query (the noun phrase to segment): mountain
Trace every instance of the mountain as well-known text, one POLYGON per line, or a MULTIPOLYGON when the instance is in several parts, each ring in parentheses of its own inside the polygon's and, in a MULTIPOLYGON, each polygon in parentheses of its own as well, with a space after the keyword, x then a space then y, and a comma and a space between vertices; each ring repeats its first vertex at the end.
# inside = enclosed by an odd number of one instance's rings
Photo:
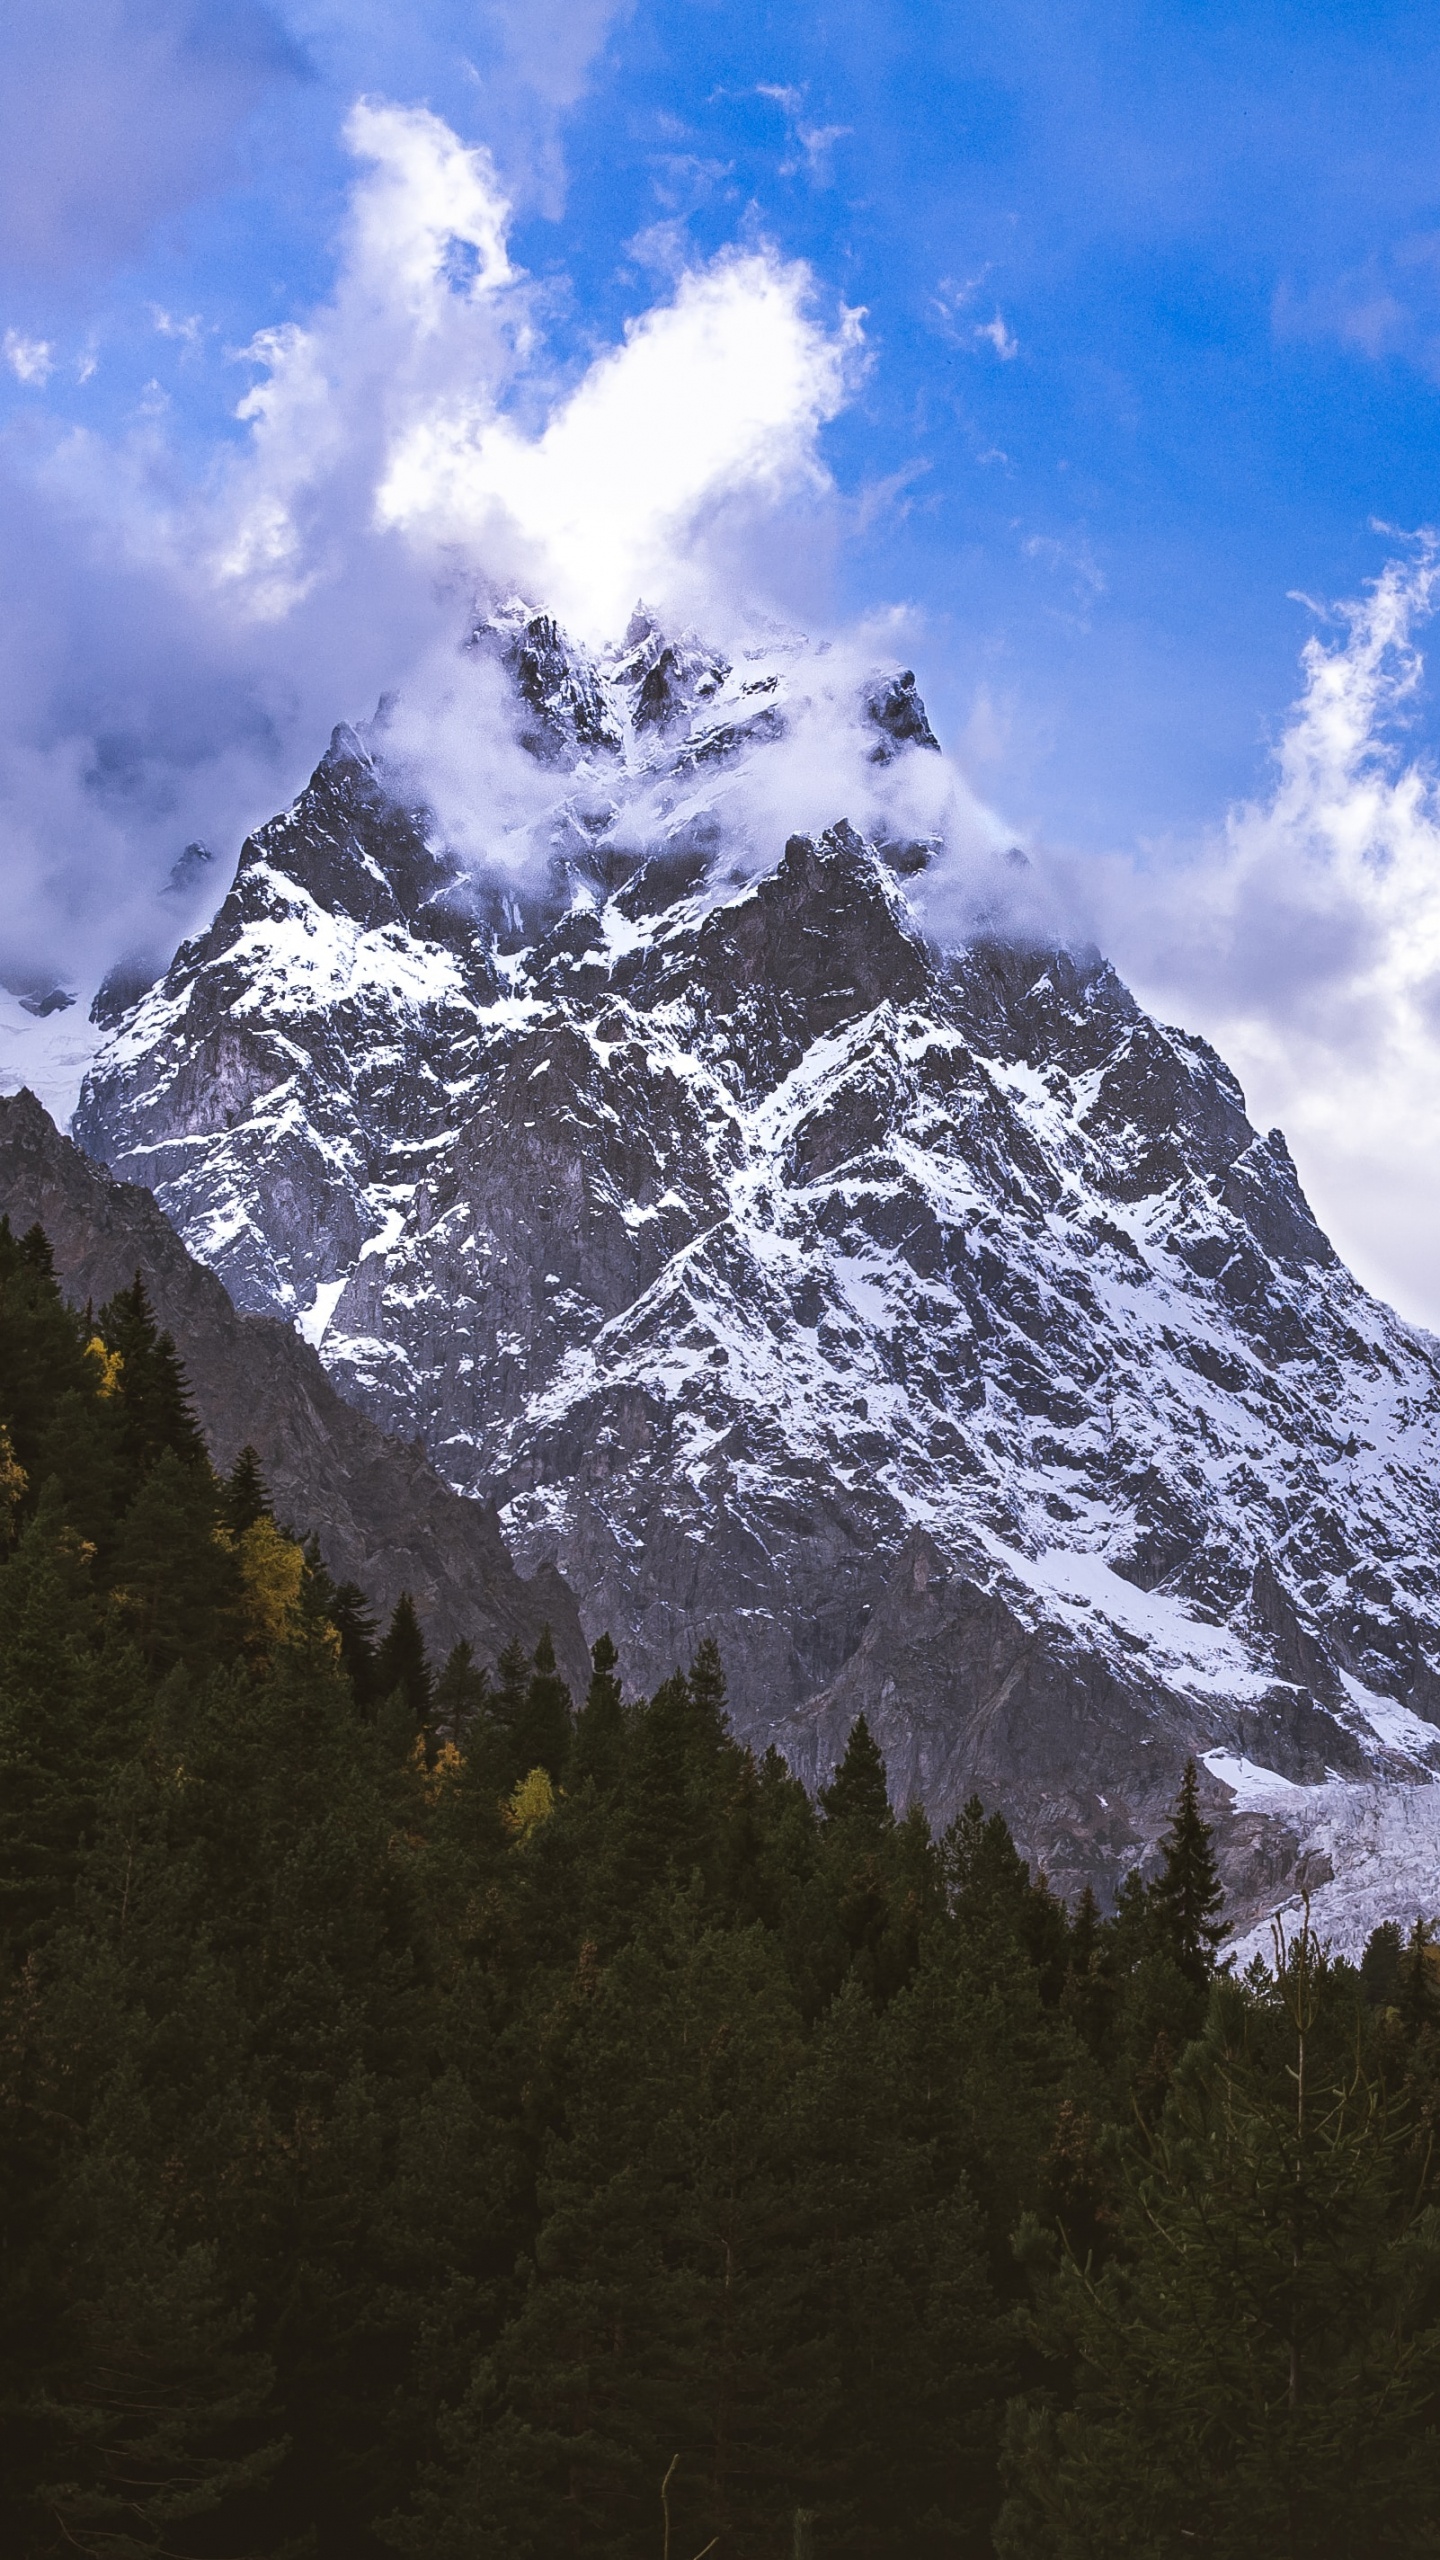
POLYGON ((217 917, 104 1039, 73 1123, 84 1148, 154 1196, 242 1308, 298 1323, 346 1399, 390 1433, 418 1438, 448 1485, 494 1504, 523 1568, 557 1567, 639 1684, 663 1675, 707 1631, 723 1643, 738 1727, 821 1779, 862 1707, 886 1753, 893 1791, 944 1816, 977 1787, 1065 1889, 1114 1881, 1155 1839, 1187 1752, 1200 1756, 1241 1912, 1305 1884, 1372 1909, 1397 1824, 1422 1867, 1440 1822, 1440 1345, 1365 1294, 1315 1225, 1281 1135, 1253 1130, 1236 1080, 1204 1041, 1148 1018, 1102 958, 1042 932, 986 847, 956 842, 954 790, 909 672, 856 670, 783 638, 730 662, 638 613, 620 647, 595 657, 518 605, 477 626, 466 646, 502 749, 534 782, 477 855, 426 790, 413 727, 342 728, 296 805, 250 839, 217 917))
POLYGON ((318 1533, 325 1562, 337 1579, 357 1582, 373 1606, 387 1613, 403 1589, 410 1589, 435 1648, 467 1636, 482 1660, 492 1660, 515 1638, 532 1650, 543 1625, 550 1623, 561 1663, 573 1685, 586 1677, 585 1651, 574 1600, 553 1567, 526 1581, 515 1571, 492 1507, 457 1495, 440 1481, 418 1450, 386 1438, 336 1392, 314 1352, 283 1322, 237 1313, 220 1281, 190 1256, 148 1192, 116 1181, 61 1135, 34 1096, 0 1097, 0 1208, 18 1234, 38 1220, 51 1240, 58 1280, 72 1303, 102 1303, 141 1271, 159 1319, 175 1338, 213 1461, 226 1470, 247 1442, 256 1449, 279 1515, 303 1534, 318 1533))

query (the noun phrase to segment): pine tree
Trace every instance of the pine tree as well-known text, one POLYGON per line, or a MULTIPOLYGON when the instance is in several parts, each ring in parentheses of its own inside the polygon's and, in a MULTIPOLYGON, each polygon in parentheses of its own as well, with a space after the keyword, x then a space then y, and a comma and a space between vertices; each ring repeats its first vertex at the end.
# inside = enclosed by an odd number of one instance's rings
POLYGON ((53 1277, 48 1244, 39 1228, 17 1241, 7 1219, 0 1216, 0 1419, 8 1428, 17 1461, 26 1472, 33 1496, 40 1491, 39 1465, 43 1439, 60 1398, 69 1391, 88 1403, 95 1398, 99 1372, 86 1356, 84 1327, 63 1303, 53 1277))
POLYGON ((843 1827, 856 1841, 878 1848, 895 1826, 889 1800, 885 1763, 862 1712, 851 1728, 844 1754, 829 1785, 820 1791, 820 1803, 828 1825, 843 1827))
POLYGON ((1307 1927, 1261 1998, 1227 1985, 1218 1995, 1207 2035, 1179 2064, 1161 2121, 1132 2157, 1116 2255, 1101 2274, 1067 2259, 1050 2293, 1040 2332, 1063 2359, 1078 2355, 1074 2405, 1055 2422, 1037 2408, 1017 2417, 1009 2452, 1015 2493, 995 2543, 1006 2560, 1064 2560, 1099 2552, 1124 2560, 1203 2549, 1249 2560, 1378 2560, 1440 2549, 1434 2493, 1440 2438, 1440 2247, 1413 2175, 1402 2173, 1402 2127, 1389 2123, 1380 2090, 1356 2064, 1354 1984, 1330 1973, 1307 1927))
MULTIPOLYGON (((335 1629, 340 1645, 341 1666, 349 1680, 357 1706, 368 1710, 378 1702, 377 1659, 374 1619, 361 1589, 351 1581, 329 1586, 322 1594, 324 1614, 335 1629)), ((312 1577, 323 1573, 317 1546, 312 1542, 309 1558, 312 1577)))
POLYGON ((0 1572, 0 1960, 24 1958, 68 1908, 104 1779, 96 1722, 96 1683, 89 1640, 97 1617, 91 1561, 67 1524, 58 1488, 51 1484, 0 1572))
POLYGON ((471 1745, 485 1761, 488 1777, 498 1791, 507 1794, 535 1763, 522 1759, 525 1746, 524 1722, 533 1663, 517 1637, 502 1650, 496 1665, 496 1682, 484 1728, 471 1745))
POLYGON ((687 1888, 654 1904, 647 1932, 597 1975, 582 1968, 570 1989, 571 2053, 565 2123, 547 2140, 542 2179, 544 2213, 514 2313, 444 2432, 448 2446, 396 2540, 418 2560, 500 2560, 580 2549, 595 2560, 622 2560, 659 2547, 659 2485, 678 2455, 671 2486, 672 2551, 699 2552, 716 2533, 738 2554, 768 2551, 813 2482, 815 2441, 832 2407, 829 2359, 796 2258, 797 2196, 786 2156, 799 2027, 775 1946, 759 1931, 705 1930, 687 1888))
POLYGON ((173 2536, 219 2516, 233 2529, 283 2459, 270 2410, 274 2369, 246 2337, 248 2307, 227 2301, 213 2245, 176 2243, 136 2157, 111 2142, 92 2151, 67 2218, 72 2255, 62 2342, 49 2371, 34 2375, 25 2411, 40 2476, 30 2483, 30 2499, 52 2529, 55 2549, 94 2555, 94 2560, 135 2560, 176 2549, 173 2536))
POLYGON ((1213 1974, 1216 1949, 1224 1933, 1218 1918, 1224 1899, 1213 1852, 1213 1836, 1198 1810, 1198 1773, 1194 1759, 1187 1761, 1177 1802, 1162 1840, 1163 1866, 1150 1891, 1150 1907, 1158 1939, 1187 1980, 1201 1988, 1213 1974))
POLYGON ((258 1456, 252 1445, 246 1444, 239 1453, 221 1490, 220 1515, 223 1526, 234 1536, 241 1536, 263 1517, 273 1517, 272 1503, 264 1481, 258 1456))
POLYGON ((622 1772, 625 1736, 624 1710, 616 1649, 608 1634, 602 1634, 591 1649, 592 1670, 585 1701, 575 1722, 566 1784, 578 1789, 588 1778, 604 1793, 618 1784, 622 1772))
POLYGON ((549 1627, 542 1628, 526 1685, 523 1704, 512 1728, 512 1744, 517 1764, 516 1777, 523 1777, 542 1767, 555 1785, 559 1783, 570 1753, 573 1721, 570 1691, 558 1671, 549 1627))
POLYGON ((164 1447, 151 1464, 120 1525, 113 1561, 112 1611, 119 1626, 138 1643, 151 1669, 164 1672, 179 1664, 221 1659, 239 1633, 242 1581, 236 1556, 217 1536, 218 1490, 206 1464, 187 1463, 176 1451, 164 1447))
POLYGON ((376 1694, 381 1701, 399 1700, 410 1735, 429 1732, 433 1713, 432 1678, 425 1643, 411 1595, 401 1592, 376 1655, 374 1677, 376 1694))
POLYGON ((487 1712, 491 1693, 488 1675, 476 1664, 472 1646, 462 1638, 452 1647, 435 1682, 431 1707, 435 1732, 441 1743, 450 1743, 465 1749, 470 1735, 487 1712))
POLYGON ((688 1673, 688 1686, 697 1729, 697 1741, 704 1732, 718 1749, 728 1739, 727 1684, 719 1646, 714 1636, 706 1636, 698 1646, 688 1673))
POLYGON ((205 1468, 208 1464, 202 1435, 192 1409, 187 1382, 171 1336, 158 1328, 142 1275, 138 1270, 130 1287, 118 1293, 101 1311, 98 1330, 109 1351, 119 1357, 118 1381, 122 1432, 126 1454, 137 1474, 143 1474, 166 1452, 188 1467, 205 1468))
POLYGON ((1374 2007, 1398 2007, 1403 1979, 1403 1943, 1400 1929, 1395 1922, 1383 1922, 1371 1934, 1365 1947, 1360 1969, 1361 1984, 1367 2001, 1374 2007))
POLYGON ((987 1816, 981 1798, 972 1795, 948 1829, 941 1844, 949 1897, 955 1917, 971 1932, 997 1928, 1022 1937, 1031 1885, 1028 1866, 1017 1850, 1007 1824, 998 1812, 987 1816))

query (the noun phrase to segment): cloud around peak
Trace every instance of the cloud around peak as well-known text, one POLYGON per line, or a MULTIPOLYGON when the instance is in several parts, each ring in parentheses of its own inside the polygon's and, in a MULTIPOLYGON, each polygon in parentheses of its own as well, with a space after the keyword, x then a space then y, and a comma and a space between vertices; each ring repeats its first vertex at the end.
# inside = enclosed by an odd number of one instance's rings
POLYGON ((0 495, 15 576, 0 652, 16 677, 0 703, 0 800, 12 900, 2 970, 103 967, 188 839, 226 851, 298 786, 335 718, 361 716, 456 631, 468 597, 522 586, 592 640, 614 632, 640 590, 671 617, 734 615, 737 595, 783 612, 795 563, 811 577, 816 515, 831 491, 819 439, 845 398, 859 358, 859 315, 820 316, 810 270, 760 245, 694 266, 579 373, 560 374, 545 343, 543 294, 510 260, 510 205, 492 159, 426 108, 367 97, 351 109, 345 135, 356 165, 328 292, 308 313, 262 331, 242 353, 255 378, 232 402, 233 426, 196 454, 145 404, 118 436, 46 421, 42 403, 0 454, 0 495))

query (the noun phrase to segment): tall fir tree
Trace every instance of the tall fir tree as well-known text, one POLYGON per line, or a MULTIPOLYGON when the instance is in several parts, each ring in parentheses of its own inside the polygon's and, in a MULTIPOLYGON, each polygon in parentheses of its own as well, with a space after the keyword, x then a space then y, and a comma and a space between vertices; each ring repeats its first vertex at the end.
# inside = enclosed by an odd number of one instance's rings
POLYGON ((429 1734, 433 1707, 433 1683, 427 1649, 411 1594, 402 1590, 375 1656, 374 1683, 376 1693, 381 1702, 398 1701, 409 1735, 429 1734))
POLYGON ((1161 1843, 1163 1865, 1150 1890, 1150 1908, 1157 1937, 1184 1977, 1197 1987, 1205 1984, 1214 1970, 1215 1952, 1224 1933, 1220 1919, 1224 1898, 1213 1851, 1213 1833, 1199 1812, 1197 1765, 1192 1758, 1186 1764, 1179 1795, 1161 1843))
POLYGON ((893 1827, 885 1763, 862 1712, 851 1727, 844 1753, 829 1784, 821 1790, 819 1800, 828 1824, 843 1828, 856 1840, 877 1849, 893 1827))
POLYGON ((542 1767, 555 1785, 559 1783, 570 1754, 573 1724, 571 1694, 558 1670, 549 1626, 543 1628, 534 1652, 521 1704, 511 1729, 517 1777, 523 1777, 542 1767))
POLYGON ((241 1536, 263 1517, 273 1517, 273 1510, 257 1452, 248 1442, 240 1451, 223 1485, 220 1504, 220 1520, 232 1536, 241 1536))
POLYGON ((208 1470, 205 1444, 191 1404, 188 1385, 171 1336, 157 1325, 142 1273, 137 1271, 132 1285, 116 1294, 101 1311, 98 1330, 109 1352, 119 1358, 118 1385, 124 1450, 138 1474, 145 1472, 166 1452, 186 1467, 208 1470))
POLYGON ((585 1699, 575 1722, 567 1782, 577 1787, 590 1780, 604 1793, 615 1788, 622 1774, 625 1739, 624 1709, 616 1649, 608 1634, 601 1634, 591 1649, 591 1675, 585 1699))

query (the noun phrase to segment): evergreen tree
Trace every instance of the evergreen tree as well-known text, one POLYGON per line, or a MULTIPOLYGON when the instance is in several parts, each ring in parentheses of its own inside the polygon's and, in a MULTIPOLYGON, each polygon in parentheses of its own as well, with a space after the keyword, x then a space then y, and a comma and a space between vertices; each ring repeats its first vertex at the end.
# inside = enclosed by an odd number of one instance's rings
POLYGON ((247 1443, 239 1453, 223 1487, 220 1504, 220 1520, 232 1536, 241 1536, 263 1517, 273 1517, 272 1505, 264 1480, 257 1452, 247 1443))
POLYGON ((48 1244, 38 1229, 20 1240, 14 1238, 7 1218, 0 1217, 0 1420, 7 1426, 15 1458, 30 1480, 32 1494, 39 1495, 41 1446, 59 1400, 69 1392, 88 1404, 96 1397, 100 1370, 86 1355, 84 1330, 72 1311, 65 1307, 53 1279, 48 1244))
POLYGON ((130 1287, 119 1292, 101 1311, 98 1330, 109 1352, 119 1359, 118 1388, 123 1441, 128 1459, 138 1475, 144 1473, 167 1452, 185 1467, 208 1471, 204 1441, 192 1410, 187 1383, 171 1336, 158 1328, 142 1275, 138 1270, 130 1287))
POLYGON ((434 1684, 432 1711, 435 1732, 441 1742, 463 1747, 487 1711, 491 1692, 487 1674, 476 1664, 472 1646, 462 1638, 451 1649, 434 1684))
POLYGON ((374 1684, 377 1697, 383 1701, 398 1700, 409 1735, 429 1734, 433 1705, 433 1685, 427 1651, 411 1594, 401 1592, 375 1657, 374 1684))
POLYGON ((877 1849, 893 1829, 893 1815, 890 1808, 885 1763, 862 1712, 851 1728, 845 1751, 830 1784, 820 1791, 820 1802, 828 1825, 843 1826, 852 1838, 877 1849))
POLYGON ((1158 1939, 1186 1979, 1201 1988, 1213 1973, 1216 1948, 1224 1932, 1218 1918, 1224 1900, 1213 1853, 1213 1834, 1198 1810, 1198 1774, 1194 1759, 1187 1761, 1175 1808, 1161 1842, 1163 1864, 1150 1892, 1150 1907, 1158 1939))
POLYGON ((1400 2137, 1354 2054, 1354 1998, 1327 1970, 1307 1928, 1265 2000, 1225 1987, 1206 2044, 1194 2046, 1177 2072, 1161 2124, 1133 2161, 1117 2255, 1098 2277, 1070 2259, 1051 2290, 1044 2332, 1061 2355, 1079 2354, 1075 2406, 1054 2421, 1040 2407, 1016 2413, 1009 2458, 1016 2490, 996 2543, 1006 2560, 1221 2552, 1244 2560, 1371 2560, 1440 2548, 1434 2489, 1440 2445, 1440 2238, 1400 2168, 1400 2137))
MULTIPOLYGON (((359 1587, 348 1581, 332 1586, 326 1577, 327 1587, 323 1593, 324 1613, 339 1639, 341 1665, 349 1681, 357 1705, 368 1710, 378 1702, 379 1694, 374 1618, 359 1587)), ((312 1578, 321 1573, 318 1548, 312 1545, 310 1560, 312 1578)))
POLYGON ((951 1908, 963 1928, 975 1934, 997 1930, 1024 1942, 1031 1887, 1028 1867, 1019 1854, 1002 1814, 987 1815, 979 1796, 972 1796, 946 1832, 941 1847, 951 1908))
POLYGON ((603 1793, 615 1787, 621 1778, 625 1740, 625 1720, 616 1649, 608 1634, 600 1635, 591 1650, 592 1671, 585 1700, 575 1723, 566 1783, 578 1788, 589 1778, 603 1793))
POLYGON ((113 1563, 112 1611, 120 1628, 139 1645, 147 1663, 157 1671, 220 1657, 239 1634, 242 1582, 234 1552, 217 1540, 218 1490, 208 1468, 187 1463, 172 1449, 164 1448, 150 1466, 120 1525, 113 1563))
POLYGON ((550 1630, 544 1627, 538 1640, 521 1705, 510 1730, 517 1778, 542 1767, 555 1785, 559 1783, 570 1754, 573 1721, 570 1690, 558 1672, 550 1630))
POLYGON ((25 1959, 70 1905, 104 1780, 99 1689, 91 1642, 97 1615, 91 1560, 67 1524, 59 1491, 52 1483, 0 1572, 0 1950, 7 1965, 25 1959))
POLYGON ((472 1747, 485 1759, 488 1775, 498 1792, 509 1793, 534 1763, 523 1758, 526 1746, 525 1719, 533 1663, 517 1637, 502 1650, 496 1666, 496 1680, 484 1734, 476 1736, 472 1747))
POLYGON ((431 2471, 413 2516, 395 2533, 402 2550, 443 2560, 514 2560, 578 2547, 598 2560, 625 2560, 653 2545, 661 2484, 673 2461, 670 2517, 688 2555, 718 2533, 739 2554, 770 2548, 813 2482, 817 2437, 831 2409, 833 2356, 815 2333, 796 2261, 795 2198, 786 2171, 787 2098, 798 2056, 796 2022, 774 1946, 759 1932, 705 1931, 687 1893, 652 1911, 652 1927, 601 1976, 578 1975, 569 1992, 575 2020, 567 2123, 546 2145, 544 2210, 522 2299, 460 2409, 444 2430, 447 2459, 431 2471))
POLYGON ((174 2551, 176 2533, 193 2533, 202 2518, 236 2523, 281 2462, 283 2447, 267 2426, 274 2368, 246 2340, 247 2310, 227 2300, 214 2246, 179 2243, 140 2176, 133 2146, 92 2154, 70 2213, 72 2260, 65 2320, 48 2372, 33 2376, 23 2412, 38 2475, 28 2485, 49 2551, 94 2554, 94 2560, 135 2560, 174 2551))
POLYGON ((1384 1922, 1370 1934, 1363 1955, 1360 1970, 1361 1983, 1367 2001, 1374 2007, 1399 2007, 1403 1977, 1403 1942, 1400 1929, 1395 1922, 1384 1922))
POLYGON ((699 1644, 689 1669, 688 1689, 695 1722, 697 1743, 703 1748, 706 1742, 716 1750, 722 1749, 729 1737, 729 1722, 727 1708, 727 1685, 719 1646, 713 1636, 706 1636, 699 1644))

